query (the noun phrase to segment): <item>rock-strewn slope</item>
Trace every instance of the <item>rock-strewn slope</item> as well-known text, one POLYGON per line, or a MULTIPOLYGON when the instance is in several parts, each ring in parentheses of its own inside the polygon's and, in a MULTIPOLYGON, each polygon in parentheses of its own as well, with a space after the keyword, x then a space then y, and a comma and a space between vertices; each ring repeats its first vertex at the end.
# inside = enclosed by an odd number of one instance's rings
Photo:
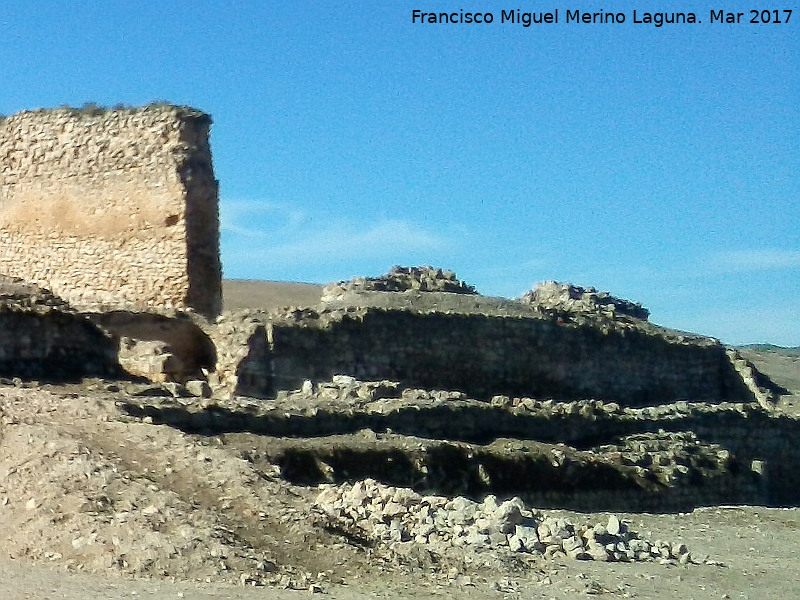
POLYGON ((404 556, 415 550, 429 551, 444 556, 454 553, 485 555, 494 552, 493 558, 508 557, 508 553, 538 554, 550 558, 558 556, 581 560, 614 561, 658 561, 668 564, 687 564, 693 560, 685 544, 665 541, 643 539, 613 514, 603 523, 575 524, 564 518, 547 516, 527 506, 518 497, 501 502, 491 494, 478 503, 462 497, 421 496, 406 489, 385 486, 368 479, 357 483, 325 488, 316 500, 316 506, 324 513, 326 526, 375 544, 385 544, 389 551, 404 556))
POLYGON ((475 400, 460 392, 404 389, 395 382, 361 382, 340 375, 334 381, 286 394, 271 402, 242 399, 195 401, 166 398, 139 398, 126 401, 125 408, 131 415, 178 427, 185 431, 221 435, 235 444, 243 434, 253 459, 280 465, 285 478, 298 483, 344 482, 369 476, 391 485, 413 487, 420 492, 470 496, 479 500, 483 495, 520 496, 537 506, 622 510, 680 510, 706 504, 746 502, 784 503, 797 501, 795 467, 800 461, 794 442, 800 429, 798 419, 772 412, 755 403, 682 402, 639 409, 591 400, 566 402, 498 396, 488 402, 475 400), (254 444, 251 433, 260 436, 254 444))
POLYGON ((547 497, 536 491, 537 485, 573 486, 571 493, 549 497, 554 506, 571 496, 588 498, 624 500, 613 486, 628 485, 628 499, 664 496, 693 500, 710 488, 715 495, 737 479, 736 469, 753 470, 745 456, 720 440, 708 441, 707 432, 717 429, 736 439, 736 431, 764 427, 767 419, 776 419, 775 432, 792 430, 794 420, 770 414, 758 406, 685 404, 635 409, 590 402, 567 403, 498 397, 492 402, 477 402, 460 393, 403 389, 390 382, 361 383, 346 377, 285 396, 273 403, 242 398, 228 401, 171 396, 180 388, 97 381, 71 387, 0 386, 0 514, 8 525, 0 545, 9 556, 70 570, 332 591, 339 598, 338 583, 366 578, 388 582, 406 572, 420 585, 478 585, 483 594, 514 594, 523 588, 513 582, 532 581, 553 597, 582 590, 623 589, 627 577, 576 566, 587 562, 632 561, 657 578, 672 568, 707 570, 731 558, 717 545, 711 553, 702 536, 680 525, 681 519, 651 535, 639 516, 566 514, 542 509, 547 497), (502 478, 520 465, 522 455, 541 468, 537 476, 502 478), (572 445, 537 441, 538 431, 572 435, 572 445), (471 441, 452 439, 447 433, 460 418, 471 441), (527 492, 491 494, 492 488, 510 483, 527 492), (514 423, 516 439, 495 439, 496 434, 514 423), (605 469, 600 480, 589 475, 597 468, 605 469), (659 423, 665 432, 646 431, 659 423), (585 578, 576 584, 570 572, 585 578))
MULTIPOLYGON (((532 588, 559 599, 578 593, 628 593, 630 573, 659 579, 679 568, 681 576, 708 586, 709 573, 748 548, 705 543, 728 513, 719 512, 710 531, 696 514, 652 517, 629 511, 676 511, 723 503, 798 504, 799 420, 771 404, 709 397, 632 406, 605 398, 496 394, 477 399, 464 391, 427 389, 392 380, 364 381, 337 374, 330 380, 309 381, 274 398, 210 397, 199 380, 151 385, 121 381, 88 380, 76 385, 41 386, 16 380, 0 382, 0 516, 9 524, 0 546, 9 556, 75 571, 330 591, 339 597, 341 583, 366 578, 388 584, 404 573, 419 585, 456 586, 477 593, 530 597, 532 588), (613 512, 602 516, 564 513, 562 508, 613 512), (627 562, 627 575, 617 575, 615 562, 627 562), (649 522, 663 525, 651 535, 649 522)), ((249 314, 238 352, 218 354, 242 380, 257 389, 264 373, 239 369, 242 355, 265 361, 275 338, 262 321, 249 314)), ((746 361, 723 353, 721 357, 757 390, 764 382, 746 361)), ((48 303, 27 301, 21 312, 70 313, 48 303)), ((236 321, 223 318, 216 334, 236 336, 236 321)), ((676 332, 663 335, 665 343, 693 344, 676 332)), ((543 314, 541 320, 570 328, 584 327, 578 322, 560 323, 543 314)), ((311 310, 286 313, 303 325, 311 310)), ((450 296, 428 291, 427 300, 435 304, 450 296)), ((479 306, 488 299, 457 293, 479 306)), ((768 520, 749 527, 772 532, 768 520)), ((612 329, 633 324, 611 319, 612 329)), ((346 306, 328 309, 350 315, 346 306)), ((631 335, 644 335, 634 323, 631 335)), ((533 310, 509 304, 509 310, 533 310)))

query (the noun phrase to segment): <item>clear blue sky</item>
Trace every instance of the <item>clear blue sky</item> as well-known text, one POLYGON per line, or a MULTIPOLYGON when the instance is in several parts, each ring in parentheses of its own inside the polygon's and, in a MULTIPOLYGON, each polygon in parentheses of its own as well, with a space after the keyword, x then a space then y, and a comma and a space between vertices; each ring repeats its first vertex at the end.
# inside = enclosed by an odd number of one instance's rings
MULTIPOLYGON (((159 99, 195 106, 213 114, 212 144, 221 193, 223 263, 226 277, 321 282, 383 273, 395 264, 430 264, 451 268, 487 295, 517 296, 540 280, 553 279, 601 288, 648 305, 655 322, 719 337, 729 343, 767 342, 800 346, 800 7, 786 25, 709 24, 709 8, 747 12, 751 5, 688 2, 680 9, 696 11, 703 24, 656 26, 632 23, 634 3, 614 1, 601 4, 606 12, 625 12, 626 24, 565 24, 565 12, 577 6, 567 3, 344 1, 124 1, 59 3, 9 0, 0 12, 0 113, 86 102, 140 104, 159 99), (493 24, 411 24, 411 10, 493 11, 493 24), (502 9, 560 10, 561 24, 525 26, 499 23, 502 9)), ((576 5, 588 11, 601 5, 576 5)))

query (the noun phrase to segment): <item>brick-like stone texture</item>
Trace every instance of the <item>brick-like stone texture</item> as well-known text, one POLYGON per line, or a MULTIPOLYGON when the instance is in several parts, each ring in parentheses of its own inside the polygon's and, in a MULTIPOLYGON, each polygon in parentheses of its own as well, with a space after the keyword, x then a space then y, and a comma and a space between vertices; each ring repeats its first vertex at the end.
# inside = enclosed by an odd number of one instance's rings
POLYGON ((82 110, 66 108, 23 112, 0 121, 0 272, 45 286, 81 310, 104 310, 122 308, 190 308, 207 316, 215 316, 221 310, 221 266, 219 252, 218 187, 214 177, 208 136, 211 118, 193 109, 168 105, 153 105, 141 108, 114 110, 82 110))
POLYGON ((700 338, 685 340, 675 336, 619 327, 606 330, 589 325, 577 326, 543 318, 437 312, 396 311, 376 308, 363 308, 342 313, 332 312, 270 322, 269 336, 273 354, 271 369, 276 389, 296 389, 305 380, 324 381, 339 373, 365 380, 388 379, 413 387, 462 391, 482 400, 498 394, 569 399, 592 398, 617 402, 626 406, 646 406, 688 399, 753 401, 753 396, 731 364, 722 345, 715 340, 700 338))
MULTIPOLYGON (((663 329, 642 320, 635 324, 606 320, 575 323, 541 314, 523 304, 472 296, 430 293, 425 310, 422 297, 416 300, 421 310, 372 306, 328 306, 272 312, 268 315, 227 315, 210 336, 217 346, 217 387, 236 393, 270 398, 280 391, 300 388, 305 380, 317 382, 330 380, 334 375, 348 375, 363 380, 387 379, 400 382, 405 387, 461 391, 484 401, 497 394, 567 400, 598 399, 632 407, 650 406, 682 400, 759 402, 767 408, 773 399, 750 364, 730 356, 717 340, 663 329), (475 307, 466 311, 462 298, 469 298, 475 307), (239 382, 238 374, 247 373, 246 382, 239 382), (253 324, 260 320, 265 324, 261 329, 253 324), (450 310, 457 305, 463 311, 450 310)), ((408 295, 400 293, 394 303, 401 303, 408 295)))

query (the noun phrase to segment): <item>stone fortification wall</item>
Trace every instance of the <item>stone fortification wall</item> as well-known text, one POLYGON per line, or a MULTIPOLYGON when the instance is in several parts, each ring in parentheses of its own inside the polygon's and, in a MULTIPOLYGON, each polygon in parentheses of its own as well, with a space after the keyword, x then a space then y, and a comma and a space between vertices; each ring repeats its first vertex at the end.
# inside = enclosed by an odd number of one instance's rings
MULTIPOLYGON (((297 310, 265 320, 269 348, 250 357, 245 349, 239 354, 246 365, 236 365, 237 370, 262 373, 260 397, 300 387, 305 380, 324 381, 339 373, 366 380, 387 379, 401 382, 404 386, 461 391, 484 400, 498 394, 569 399, 592 398, 613 401, 629 406, 654 405, 683 399, 702 400, 755 400, 753 394, 726 355, 725 348, 713 339, 669 334, 629 327, 605 328, 559 322, 556 318, 473 313, 423 312, 366 307, 354 307, 338 310, 297 310)), ((235 377, 227 377, 235 392, 235 377)))
POLYGON ((221 268, 219 259, 217 182, 214 178, 208 139, 210 117, 196 110, 166 105, 154 105, 142 108, 107 111, 66 109, 25 112, 0 120, 0 272, 46 286, 80 309, 137 308, 192 308, 205 315, 217 315, 221 307, 221 268))
POLYGON ((127 373, 157 382, 176 382, 181 384, 204 378, 205 374, 213 369, 216 361, 216 351, 213 343, 194 320, 183 314, 172 317, 165 315, 142 312, 113 311, 104 313, 91 313, 87 315, 88 319, 109 337, 116 346, 118 363, 127 373))
POLYGON ((361 277, 329 284, 323 290, 322 299, 327 302, 367 292, 441 292, 473 295, 478 293, 475 288, 458 279, 455 272, 430 266, 412 267, 395 266, 387 274, 377 278, 361 277))
POLYGON ((216 348, 216 368, 209 378, 210 387, 219 395, 235 394, 258 398, 266 398, 274 396, 271 355, 265 324, 245 312, 240 313, 226 313, 219 317, 214 326, 209 328, 209 336, 216 348))
POLYGON ((636 406, 665 403, 681 399, 753 399, 733 368, 722 345, 712 339, 687 341, 625 329, 605 330, 588 326, 573 326, 546 319, 502 317, 476 314, 417 313, 364 308, 318 326, 314 319, 306 319, 302 326, 274 322, 272 326, 273 372, 277 389, 296 389, 304 379, 323 382, 336 374, 348 374, 360 379, 388 379, 423 388, 459 390, 481 399, 497 394, 566 398, 596 398, 636 406))
POLYGON ((171 399, 141 398, 126 405, 131 414, 206 435, 245 431, 282 439, 270 444, 270 461, 281 466, 283 476, 298 483, 311 484, 375 477, 390 484, 478 498, 490 493, 506 497, 518 495, 540 507, 567 507, 578 510, 635 510, 658 511, 688 510, 695 506, 737 503, 795 505, 800 497, 800 450, 796 442, 800 429, 800 419, 749 403, 679 402, 633 409, 598 400, 556 401, 495 395, 490 402, 471 399, 461 392, 404 388, 396 382, 359 382, 348 376, 335 376, 332 381, 304 385, 302 390, 280 394, 272 403, 240 398, 193 405, 171 399))

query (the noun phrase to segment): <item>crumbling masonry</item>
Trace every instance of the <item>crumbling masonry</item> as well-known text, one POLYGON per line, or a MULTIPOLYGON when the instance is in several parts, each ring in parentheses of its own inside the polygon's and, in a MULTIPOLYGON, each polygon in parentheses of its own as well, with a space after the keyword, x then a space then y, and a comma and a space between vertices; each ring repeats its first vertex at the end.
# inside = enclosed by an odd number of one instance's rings
POLYGON ((318 503, 333 527, 382 544, 388 534, 385 517, 405 514, 398 501, 367 509, 361 501, 370 495, 442 504, 442 527, 432 539, 409 514, 397 523, 425 543, 441 537, 443 552, 467 545, 562 552, 582 558, 688 560, 688 553, 630 538, 614 521, 578 542, 575 529, 565 539, 522 519, 523 504, 508 500, 496 532, 466 516, 498 507, 488 494, 517 495, 537 505, 592 509, 680 510, 713 503, 797 503, 800 483, 799 419, 775 410, 776 388, 736 352, 716 340, 655 326, 642 306, 593 289, 547 281, 517 300, 484 297, 449 271, 428 267, 396 268, 381 278, 362 278, 326 286, 318 305, 222 314, 217 190, 208 142, 209 116, 191 109, 160 105, 111 111, 62 109, 22 113, 0 121, 0 386, 99 377, 139 376, 161 386, 115 382, 106 387, 129 415, 211 436, 250 431, 259 435, 248 442, 250 461, 260 453, 290 482, 345 484, 320 495, 318 503), (389 485, 485 500, 482 505, 462 499, 456 511, 444 508, 449 501, 400 492, 389 485), (352 479, 379 478, 382 484, 351 486, 352 479), (347 530, 353 515, 370 530, 347 530), (447 524, 452 512, 459 513, 459 534, 447 524))
POLYGON ((153 105, 142 108, 107 111, 96 109, 61 109, 24 112, 0 120, 0 271, 49 288, 77 308, 87 310, 129 308, 149 309, 188 308, 207 316, 215 316, 221 311, 221 265, 219 255, 218 192, 214 177, 208 138, 211 117, 197 110, 168 105, 153 105))

